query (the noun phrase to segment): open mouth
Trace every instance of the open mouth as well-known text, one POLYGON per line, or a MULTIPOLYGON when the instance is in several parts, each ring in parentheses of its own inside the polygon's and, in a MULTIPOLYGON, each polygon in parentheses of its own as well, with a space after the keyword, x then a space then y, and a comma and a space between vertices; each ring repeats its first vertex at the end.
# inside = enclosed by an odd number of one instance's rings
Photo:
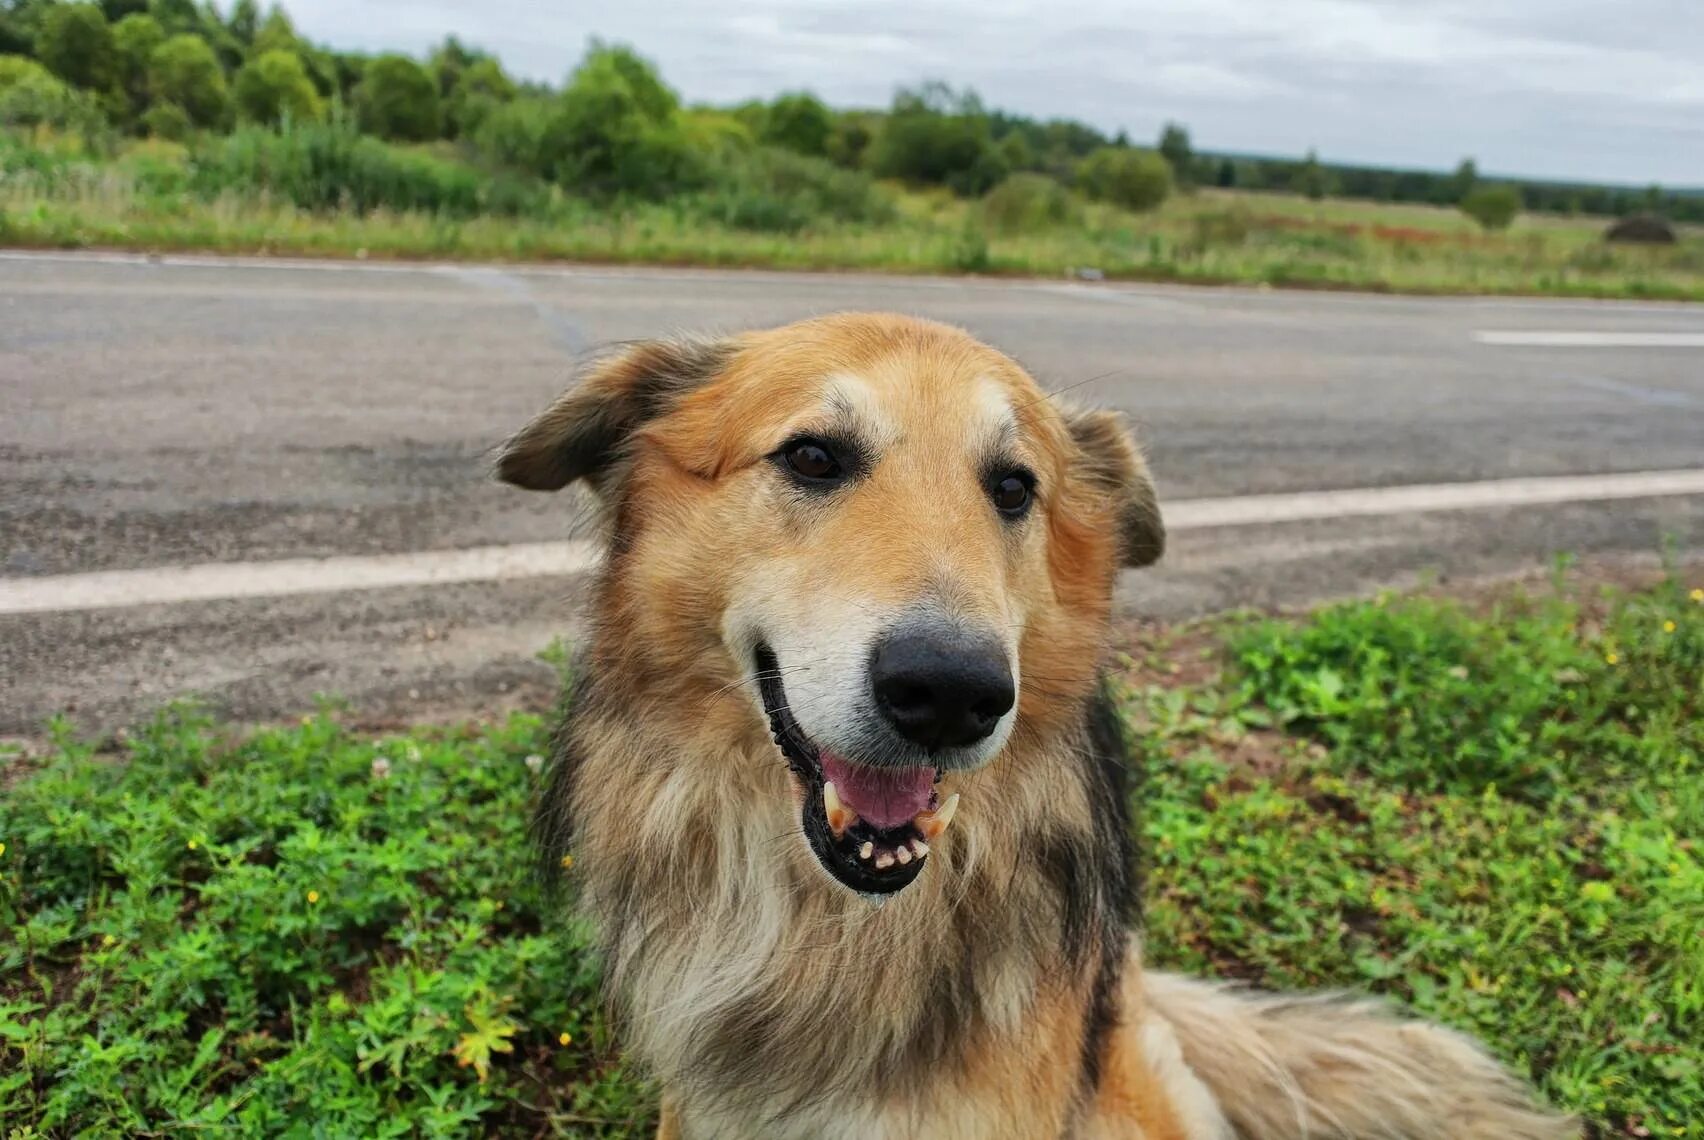
POLYGON ((802 828, 813 854, 832 876, 852 890, 872 894, 890 894, 914 882, 928 857, 931 844, 947 829, 957 808, 957 793, 941 801, 936 791, 940 770, 930 767, 875 767, 856 764, 811 742, 789 710, 777 659, 771 650, 760 646, 756 653, 761 694, 772 734, 803 790, 802 828))

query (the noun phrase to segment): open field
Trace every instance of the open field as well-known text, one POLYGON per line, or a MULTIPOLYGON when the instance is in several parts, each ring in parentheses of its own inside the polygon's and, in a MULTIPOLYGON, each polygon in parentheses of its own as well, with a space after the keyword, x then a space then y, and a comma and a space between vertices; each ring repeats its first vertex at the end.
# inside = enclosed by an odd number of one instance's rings
MULTIPOLYGON (((1164 964, 1277 986, 1369 988, 1479 1035, 1604 1136, 1700 1137, 1704 1050, 1693 1028, 1704 1014, 1704 785, 1698 778, 1704 742, 1704 579, 1691 571, 1652 588, 1618 595, 1584 587, 1477 598, 1470 606, 1423 597, 1344 603, 1293 622, 1238 617, 1136 636, 1116 673, 1135 759, 1150 776, 1142 800, 1150 958, 1164 964)), ((40 755, 10 757, 0 781, 0 1123, 18 1140, 49 1135, 177 1135, 223 1125, 242 1134, 486 1134, 633 1137, 648 1135, 652 1094, 620 1060, 619 1041, 599 1012, 584 930, 561 920, 533 877, 524 824, 548 730, 541 718, 371 736, 343 727, 333 705, 295 726, 244 732, 177 710, 116 741, 80 743, 65 729, 40 755)))
POLYGON ((1108 278, 1405 292, 1704 300, 1704 235, 1690 229, 1672 248, 1609 247, 1600 240, 1604 220, 1525 215, 1504 233, 1482 233, 1460 213, 1442 208, 1211 190, 1173 196, 1157 210, 1139 214, 1070 197, 1039 213, 1019 202, 1016 217, 994 214, 988 202, 878 183, 861 222, 843 220, 831 210, 808 218, 732 215, 691 200, 595 205, 550 191, 513 212, 451 216, 439 211, 306 209, 269 195, 233 188, 210 193, 183 147, 162 142, 134 143, 115 159, 88 158, 72 147, 41 146, 0 138, 0 245, 35 248, 104 248, 355 257, 549 261, 921 273, 1057 276, 1089 270, 1108 278))

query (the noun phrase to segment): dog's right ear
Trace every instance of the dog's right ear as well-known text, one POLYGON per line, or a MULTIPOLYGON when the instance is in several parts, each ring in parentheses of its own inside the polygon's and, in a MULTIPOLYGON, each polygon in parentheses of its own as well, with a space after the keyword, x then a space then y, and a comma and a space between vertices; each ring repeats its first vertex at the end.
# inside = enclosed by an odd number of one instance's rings
POLYGON ((623 460, 629 440, 646 422, 668 411, 679 397, 719 373, 734 351, 731 342, 700 340, 659 340, 633 343, 596 364, 579 384, 567 391, 505 444, 494 467, 499 479, 524 489, 555 491, 583 478, 601 494, 613 469, 623 460))

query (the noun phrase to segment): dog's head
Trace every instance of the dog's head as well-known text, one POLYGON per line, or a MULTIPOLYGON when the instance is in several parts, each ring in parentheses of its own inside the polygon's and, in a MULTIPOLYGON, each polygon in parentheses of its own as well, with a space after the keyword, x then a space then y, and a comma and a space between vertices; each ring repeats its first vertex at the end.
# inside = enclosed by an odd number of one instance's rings
POLYGON ((601 605, 603 653, 643 683, 634 701, 650 708, 692 706, 707 724, 730 699, 748 725, 765 722, 794 777, 804 835, 817 860, 839 882, 862 893, 890 893, 912 883, 956 809, 958 775, 994 763, 1014 734, 1063 731, 1092 689, 1117 567, 1152 563, 1163 550, 1163 531, 1148 473, 1128 432, 1112 414, 1062 410, 1015 362, 956 329, 892 315, 840 315, 714 342, 642 342, 610 357, 507 443, 497 469, 506 482, 548 491, 585 479, 600 498, 613 531, 601 605))

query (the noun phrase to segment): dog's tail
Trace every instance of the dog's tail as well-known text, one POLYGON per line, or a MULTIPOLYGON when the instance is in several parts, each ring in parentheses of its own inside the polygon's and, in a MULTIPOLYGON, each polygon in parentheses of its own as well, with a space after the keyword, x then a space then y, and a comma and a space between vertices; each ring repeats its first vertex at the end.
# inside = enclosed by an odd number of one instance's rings
POLYGON ((1237 1136, 1258 1140, 1559 1140, 1580 1136, 1579 1122, 1537 1108, 1522 1085, 1468 1038, 1436 1025, 1397 1018, 1377 1002, 1339 997, 1290 997, 1260 993, 1151 971, 1143 977, 1148 1009, 1170 1024, 1187 1064, 1213 1095, 1237 1136))

